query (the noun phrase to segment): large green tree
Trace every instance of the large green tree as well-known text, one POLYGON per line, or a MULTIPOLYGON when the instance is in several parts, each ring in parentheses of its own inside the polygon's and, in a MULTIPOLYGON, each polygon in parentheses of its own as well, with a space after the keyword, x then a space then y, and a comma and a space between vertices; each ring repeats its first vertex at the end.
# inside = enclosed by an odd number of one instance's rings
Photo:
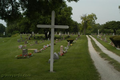
POLYGON ((95 21, 97 18, 95 14, 93 13, 91 14, 86 15, 86 14, 82 16, 81 15, 82 23, 81 21, 82 27, 82 31, 84 31, 84 36, 86 33, 86 29, 89 29, 90 30, 95 23, 95 21))
MULTIPOLYGON (((67 6, 65 2, 65 0, 33 0, 35 1, 31 0, 1 0, 0 3, 0 18, 6 21, 7 23, 9 33, 10 32, 14 32, 12 31, 16 30, 20 32, 24 32, 28 33, 33 31, 38 32, 38 31, 43 32, 44 30, 45 36, 49 30, 50 29, 37 29, 36 26, 38 24, 50 24, 51 22, 51 11, 54 10, 55 10, 55 11, 57 15, 56 16, 55 24, 62 24, 66 25, 65 24, 70 26, 69 22, 70 23, 74 22, 73 21, 71 18, 72 12, 72 8, 67 6)), ((66 0, 70 2, 73 1, 77 2, 79 0, 66 0)), ((47 36, 46 37, 47 39, 47 36)))
MULTIPOLYGON (((0 0, 0 19, 2 19, 6 21, 11 21, 15 20, 21 15, 21 11, 26 13, 24 14, 30 17, 31 16, 33 16, 31 15, 35 13, 33 12, 39 12, 41 14, 45 15, 50 14, 52 10, 56 10, 61 7, 62 8, 61 4, 62 6, 62 3, 66 2, 63 0, 0 0)), ((66 0, 70 2, 71 1, 76 1, 76 2, 79 0, 66 0)))
POLYGON ((109 21, 107 22, 103 25, 104 30, 105 29, 112 29, 115 34, 116 34, 116 32, 119 28, 120 30, 120 21, 109 21))

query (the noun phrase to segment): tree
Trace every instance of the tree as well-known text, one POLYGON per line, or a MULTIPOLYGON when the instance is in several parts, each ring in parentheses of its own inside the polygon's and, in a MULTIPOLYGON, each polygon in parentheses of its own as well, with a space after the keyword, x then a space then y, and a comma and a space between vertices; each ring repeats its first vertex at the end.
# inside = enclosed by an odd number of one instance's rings
MULTIPOLYGON (((72 14, 72 8, 67 6, 65 0, 33 0, 35 1, 31 0, 1 0, 0 3, 0 19, 2 19, 6 21, 7 23, 8 28, 8 32, 11 32, 16 29, 16 30, 20 32, 29 33, 33 31, 35 32, 39 32, 39 31, 43 30, 45 34, 46 35, 49 30, 50 32, 50 29, 39 29, 35 26, 38 24, 50 24, 51 22, 51 14, 52 10, 56 10, 55 11, 57 15, 56 16, 55 24, 62 24, 67 25, 72 22, 71 16, 72 14)), ((69 2, 73 1, 77 2, 79 0, 66 0, 69 2)), ((47 35, 46 38, 48 37, 47 35)))
MULTIPOLYGON (((38 12, 45 15, 50 14, 52 10, 56 10, 61 7, 61 6, 64 1, 65 0, 33 0, 35 1, 31 0, 0 0, 0 19, 7 21, 12 21, 17 19, 21 14, 21 12, 25 12, 24 14, 30 17, 33 13, 34 15, 34 12, 38 12)), ((77 2, 79 0, 66 0, 70 2, 73 1, 77 2)))
POLYGON ((120 27, 120 21, 107 21, 109 22, 105 22, 107 23, 103 25, 104 29, 112 29, 116 36, 116 32, 120 27))
POLYGON ((86 33, 86 29, 88 29, 92 28, 92 25, 95 24, 95 20, 98 18, 96 16, 93 12, 92 14, 88 14, 88 17, 86 14, 82 16, 81 15, 82 22, 83 23, 81 23, 83 27, 82 30, 84 30, 84 36, 86 33))
POLYGON ((2 24, 0 24, 0 36, 4 35, 3 34, 4 31, 5 33, 5 26, 2 24))

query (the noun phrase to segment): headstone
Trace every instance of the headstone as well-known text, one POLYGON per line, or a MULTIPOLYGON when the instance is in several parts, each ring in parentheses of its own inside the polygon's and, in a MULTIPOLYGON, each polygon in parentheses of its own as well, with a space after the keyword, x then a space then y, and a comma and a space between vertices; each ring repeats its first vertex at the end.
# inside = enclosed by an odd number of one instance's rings
POLYGON ((104 39, 105 42, 107 42, 106 36, 104 39))
POLYGON ((20 34, 20 39, 22 39, 22 34, 20 34))
POLYGON ((49 37, 48 40, 49 42, 49 37))
POLYGON ((44 44, 43 48, 46 49, 46 46, 44 44))
POLYGON ((113 32, 113 37, 115 35, 113 32))
POLYGON ((28 41, 25 41, 25 44, 28 44, 28 41))
POLYGON ((98 37, 99 35, 99 28, 98 30, 98 37))
POLYGON ((21 42, 20 38, 19 40, 18 38, 17 42, 21 42))
POLYGON ((58 52, 58 55, 61 56, 60 52, 58 52))
POLYGON ((54 55, 54 59, 59 59, 59 57, 57 53, 55 51, 54 55))
POLYGON ((75 39, 78 40, 78 38, 75 39))
POLYGON ((48 43, 47 46, 48 47, 49 47, 48 43))
POLYGON ((70 43, 69 41, 67 47, 69 50, 70 43))
POLYGON ((64 48, 67 53, 67 49, 69 48, 66 47, 64 48))
POLYGON ((61 44, 60 49, 60 53, 62 56, 63 52, 63 46, 61 44))
POLYGON ((61 32, 59 32, 59 36, 61 36, 61 32))
POLYGON ((22 52, 22 56, 28 55, 28 50, 27 49, 23 49, 22 52))
POLYGON ((34 35, 34 32, 32 32, 32 35, 34 35))
POLYGON ((80 37, 80 32, 78 32, 78 37, 80 37))
POLYGON ((68 46, 70 46, 70 42, 68 42, 68 46))
POLYGON ((38 44, 38 41, 35 41, 35 44, 38 44))
POLYGON ((3 32, 4 37, 5 36, 5 32, 3 32))
POLYGON ((69 33, 68 31, 68 35, 69 37, 69 33))

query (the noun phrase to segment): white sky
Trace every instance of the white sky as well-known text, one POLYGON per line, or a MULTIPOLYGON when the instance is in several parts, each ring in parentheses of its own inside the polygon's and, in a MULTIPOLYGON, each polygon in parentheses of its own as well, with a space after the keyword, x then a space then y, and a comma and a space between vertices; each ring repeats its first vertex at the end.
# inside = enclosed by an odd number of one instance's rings
MULTIPOLYGON (((79 0, 77 3, 75 2, 68 3, 67 1, 67 5, 72 7, 73 8, 72 13, 73 13, 72 18, 74 20, 78 22, 79 24, 81 21, 80 17, 85 14, 89 14, 93 13, 96 14, 96 15, 98 19, 97 18, 96 23, 104 24, 105 23, 108 21, 113 21, 111 20, 120 21, 120 9, 119 11, 118 7, 120 4, 120 0, 79 0)), ((6 26, 5 22, 4 22, 0 20, 0 23, 4 24, 6 26)))
POLYGON ((72 14, 73 12, 72 19, 78 22, 79 24, 81 21, 80 16, 82 16, 84 14, 89 14, 93 13, 96 14, 96 15, 98 19, 97 18, 96 23, 104 24, 105 23, 108 21, 113 21, 111 20, 120 21, 120 9, 119 11, 118 7, 120 4, 120 0, 79 0, 79 2, 75 3, 77 2, 73 2, 69 3, 67 1, 67 5, 72 7, 73 9, 72 14))

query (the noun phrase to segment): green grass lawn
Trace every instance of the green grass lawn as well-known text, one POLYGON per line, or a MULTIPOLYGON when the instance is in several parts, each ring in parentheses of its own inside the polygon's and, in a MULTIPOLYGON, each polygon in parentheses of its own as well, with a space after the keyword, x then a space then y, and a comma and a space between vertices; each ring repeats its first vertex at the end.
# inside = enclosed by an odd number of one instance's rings
MULTIPOLYGON (((48 62, 48 61, 50 57, 50 47, 40 53, 34 53, 32 57, 24 59, 16 59, 15 57, 16 55, 20 55, 22 52, 22 50, 17 48, 20 44, 24 45, 24 42, 17 42, 17 38, 18 39, 21 37, 19 36, 7 38, 0 38, 0 80, 99 80, 100 78, 98 73, 95 67, 91 58, 90 57, 88 50, 88 45, 86 36, 82 36, 69 48, 67 53, 62 56, 60 56, 60 59, 54 61, 54 73, 50 73, 49 71, 50 65, 48 62)), ((32 46, 29 45, 31 44, 25 44, 27 45, 26 49, 33 48, 40 49, 44 46, 42 45, 46 45, 50 43, 51 42, 47 40, 39 44, 35 44, 32 46)), ((64 47, 67 46, 67 41, 65 40, 63 40, 59 42, 54 46, 54 51, 59 53, 60 47, 62 44, 64 47)), ((34 42, 34 40, 30 40, 27 42, 33 44, 34 42)), ((75 35, 71 37, 76 39, 77 35, 75 35)), ((29 51, 27 52, 31 52, 33 51, 29 51)), ((24 36, 23 36, 24 38, 26 37, 24 36)), ((39 42, 41 42, 40 39, 39 42)))
MULTIPOLYGON (((109 50, 120 56, 120 50, 117 50, 116 48, 109 44, 110 42, 110 38, 109 40, 110 35, 106 35, 107 42, 104 41, 99 39, 99 37, 98 39, 96 35, 94 35, 92 36, 98 40, 96 41, 98 41, 105 47, 109 50)), ((102 37, 103 37, 103 36, 102 35, 102 37)))

